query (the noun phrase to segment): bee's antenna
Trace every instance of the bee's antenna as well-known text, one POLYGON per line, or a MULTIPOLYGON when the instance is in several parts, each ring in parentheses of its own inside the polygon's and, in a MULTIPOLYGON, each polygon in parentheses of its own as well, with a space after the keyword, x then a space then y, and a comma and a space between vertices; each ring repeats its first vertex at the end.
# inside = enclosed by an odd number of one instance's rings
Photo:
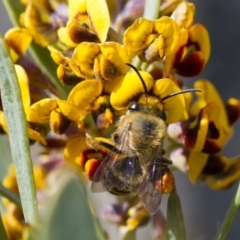
POLYGON ((126 65, 130 66, 137 74, 140 79, 143 86, 146 98, 147 100, 148 97, 147 88, 146 84, 143 79, 141 75, 136 67, 129 63, 126 63, 126 65))
POLYGON ((167 99, 177 95, 186 93, 191 92, 201 92, 201 90, 199 89, 185 89, 187 90, 183 90, 178 92, 172 93, 164 97, 160 100, 160 103, 166 100, 167 99))

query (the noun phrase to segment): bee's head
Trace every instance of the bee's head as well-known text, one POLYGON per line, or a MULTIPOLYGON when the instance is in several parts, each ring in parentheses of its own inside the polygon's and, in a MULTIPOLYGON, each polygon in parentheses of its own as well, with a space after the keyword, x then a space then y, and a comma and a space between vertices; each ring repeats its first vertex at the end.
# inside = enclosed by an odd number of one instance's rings
MULTIPOLYGON (((152 112, 157 116, 161 118, 162 120, 166 121, 166 114, 163 110, 153 107, 147 106, 143 104, 135 102, 133 102, 133 103, 129 105, 128 110, 130 112, 134 112, 132 111, 138 112, 146 112, 148 113, 152 112)), ((177 95, 186 93, 191 92, 201 92, 201 90, 197 89, 188 89, 172 93, 160 99, 159 99, 158 103, 162 103, 167 99, 173 97, 177 95)), ((126 65, 130 66, 137 74, 143 86, 145 95, 145 98, 148 99, 148 94, 147 87, 141 75, 136 67, 129 63, 126 63, 126 65)))
POLYGON ((160 118, 165 121, 166 121, 166 113, 164 111, 157 108, 148 106, 140 103, 134 102, 130 104, 128 108, 128 113, 137 112, 139 112, 147 114, 152 114, 160 118))

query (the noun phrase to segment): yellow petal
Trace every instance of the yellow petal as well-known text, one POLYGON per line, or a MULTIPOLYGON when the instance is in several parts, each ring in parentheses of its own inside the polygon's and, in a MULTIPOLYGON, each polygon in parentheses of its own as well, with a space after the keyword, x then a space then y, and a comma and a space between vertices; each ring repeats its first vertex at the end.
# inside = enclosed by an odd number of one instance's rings
POLYGON ((86 139, 85 136, 79 136, 71 138, 68 142, 64 150, 64 157, 69 166, 71 166, 75 171, 80 172, 81 172, 81 169, 77 163, 81 161, 81 152, 89 148, 86 143, 86 139))
POLYGON ((210 56, 210 48, 211 48, 210 44, 210 40, 208 32, 206 28, 201 24, 195 24, 194 27, 193 25, 189 31, 189 40, 193 45, 194 43, 199 47, 199 51, 201 51, 204 57, 205 61, 205 63, 207 62, 210 56))
MULTIPOLYGON (((179 121, 182 117, 184 112, 185 106, 185 102, 183 94, 179 94, 179 95, 174 96, 167 99, 162 102, 163 106, 163 110, 164 110, 167 116, 167 118, 166 122, 169 123, 173 123, 179 121)), ((167 78, 162 78, 164 79, 157 80, 154 85, 152 91, 154 96, 155 96, 160 100, 164 97, 165 97, 172 93, 181 91, 181 90, 172 80, 167 78)))
POLYGON ((86 114, 87 114, 92 110, 94 101, 99 97, 102 92, 102 86, 103 88, 101 81, 95 80, 86 80, 78 84, 73 88, 68 97, 68 102, 79 110, 84 118, 86 114))
POLYGON ((97 0, 99 1, 93 0, 88 0, 86 1, 87 5, 87 10, 88 16, 91 21, 91 29, 93 29, 100 40, 101 42, 105 42, 107 38, 107 34, 110 26, 110 18, 108 10, 108 7, 105 0, 97 0))
POLYGON ((97 121, 97 126, 101 129, 106 129, 113 123, 114 117, 114 116, 112 112, 108 107, 104 112, 99 115, 98 115, 97 119, 96 123, 97 121))
POLYGON ((79 43, 86 42, 99 42, 99 40, 95 33, 91 31, 89 24, 88 23, 87 25, 88 19, 86 19, 87 22, 83 21, 83 19, 78 19, 74 18, 69 20, 66 27, 67 33, 72 41, 77 44, 79 43))
POLYGON ((57 33, 58 35, 59 40, 63 43, 68 47, 70 48, 74 48, 78 45, 76 43, 72 41, 68 34, 67 28, 63 27, 62 27, 60 28, 59 28, 57 33))
POLYGON ((179 55, 179 50, 184 46, 187 44, 188 37, 188 33, 187 30, 183 29, 180 28, 175 21, 168 17, 163 16, 165 17, 162 17, 158 20, 154 21, 154 31, 156 32, 164 38, 165 60, 165 69, 168 74, 177 58, 178 62, 179 60, 179 55))
POLYGON ((27 121, 35 123, 46 123, 49 121, 50 115, 53 110, 57 108, 57 100, 55 99, 44 99, 34 104, 28 109, 27 116, 27 121))
POLYGON ((48 144, 47 143, 44 137, 38 132, 30 128, 27 128, 28 136, 29 138, 35 141, 39 141, 40 142, 44 145, 48 144))
POLYGON ((164 1, 161 3, 160 10, 162 12, 160 12, 162 16, 167 16, 171 14, 182 1, 183 0, 172 0, 170 1, 164 1))
POLYGON ((219 129, 219 125, 217 121, 215 120, 217 120, 221 110, 219 106, 216 103, 212 102, 207 105, 207 106, 203 108, 200 115, 201 117, 200 121, 197 135, 197 139, 194 148, 191 150, 196 152, 200 152, 203 150, 204 144, 206 140, 210 122, 214 122, 217 129, 219 129))
POLYGON ((24 69, 19 65, 15 65, 15 69, 17 76, 20 88, 22 100, 23 105, 25 113, 27 113, 28 109, 30 105, 30 101, 29 84, 28 77, 24 69))
POLYGON ((193 183, 195 183, 201 174, 207 162, 209 155, 204 153, 198 152, 190 152, 188 160, 189 170, 189 180, 193 183))
MULTIPOLYGON (((203 173, 202 177, 201 179, 208 184, 211 188, 216 190, 225 189, 229 189, 232 185, 238 181, 239 181, 240 175, 240 157, 238 156, 232 159, 228 159, 228 158, 222 155, 213 155, 213 157, 217 157, 219 161, 221 162, 217 163, 223 165, 223 171, 217 174, 209 174, 203 173)), ((208 162, 209 161, 213 160, 211 154, 209 158, 208 162)))
MULTIPOLYGON (((138 76, 135 72, 132 72, 127 74, 124 78, 119 79, 119 81, 115 82, 115 85, 113 89, 110 97, 110 101, 113 107, 117 110, 122 110, 128 106, 134 99, 135 97, 145 93, 143 86, 138 76)), ((145 83, 148 91, 153 87, 154 81, 152 77, 148 72, 140 71, 139 72, 144 80, 145 83)))
MULTIPOLYGON (((122 74, 126 74, 129 70, 129 66, 128 66, 125 64, 131 62, 131 58, 127 55, 124 49, 123 45, 113 42, 108 42, 106 43, 105 43, 100 46, 101 48, 102 55, 114 66, 115 71, 121 72, 119 73, 122 74)), ((112 77, 117 77, 117 74, 114 74, 114 72, 113 72, 114 76, 112 77)))
POLYGON ((75 49, 72 58, 74 62, 78 65, 82 74, 86 75, 87 78, 93 78, 94 76, 93 68, 94 60, 100 53, 101 50, 99 45, 95 43, 94 43, 82 42, 84 43, 80 43, 75 49))
POLYGON ((64 133, 66 131, 70 124, 70 121, 62 115, 58 108, 52 111, 50 115, 50 128, 55 134, 60 135, 64 133))
POLYGON ((0 125, 3 130, 7 133, 8 133, 8 130, 5 116, 4 112, 0 110, 0 125))
POLYGON ((123 39, 124 46, 128 55, 131 57, 133 57, 140 54, 143 49, 147 47, 146 45, 146 41, 148 37, 153 31, 153 22, 144 18, 139 18, 125 31, 123 39))
POLYGON ((80 128, 80 124, 83 118, 81 112, 74 106, 68 102, 67 101, 59 100, 58 101, 58 106, 62 114, 68 119, 77 123, 77 125, 78 123, 80 128))
POLYGON ((21 28, 13 28, 9 30, 8 30, 5 35, 4 37, 7 43, 10 48, 10 53, 12 58, 14 62, 21 56, 25 55, 26 51, 32 40, 32 37, 30 33, 27 29, 21 28))
POLYGON ((44 15, 44 11, 42 11, 38 8, 36 4, 29 2, 29 3, 24 14, 21 19, 22 20, 22 24, 30 31, 32 36, 36 43, 40 44, 42 46, 46 46, 53 42, 57 40, 57 33, 53 28, 52 24, 50 22, 50 14, 46 13, 44 15))
POLYGON ((229 98, 225 104, 228 117, 229 123, 231 125, 235 123, 240 117, 240 102, 239 100, 234 98, 230 98, 230 100, 229 98))
POLYGON ((37 190, 41 190, 43 189, 45 185, 47 172, 46 171, 43 167, 43 166, 39 164, 40 165, 34 165, 33 171, 34 175, 34 179, 36 187, 37 190))
POLYGON ((86 0, 68 0, 68 4, 69 6, 68 11, 69 19, 76 17, 76 15, 80 14, 81 15, 85 14, 87 16, 86 0))
POLYGON ((181 28, 190 28, 194 21, 195 11, 195 6, 193 3, 189 3, 184 1, 180 3, 174 11, 171 16, 172 19, 176 21, 181 28))
POLYGON ((206 106, 208 103, 215 102, 220 107, 220 111, 217 119, 216 119, 218 123, 220 131, 220 136, 218 140, 222 143, 222 145, 226 143, 228 141, 232 134, 232 128, 229 124, 228 118, 224 103, 223 102, 219 94, 213 85, 213 84, 206 80, 199 80, 195 82, 194 87, 202 90, 202 92, 196 94, 200 97, 199 98, 195 103, 192 109, 192 114, 194 115, 198 114, 199 110, 206 106))

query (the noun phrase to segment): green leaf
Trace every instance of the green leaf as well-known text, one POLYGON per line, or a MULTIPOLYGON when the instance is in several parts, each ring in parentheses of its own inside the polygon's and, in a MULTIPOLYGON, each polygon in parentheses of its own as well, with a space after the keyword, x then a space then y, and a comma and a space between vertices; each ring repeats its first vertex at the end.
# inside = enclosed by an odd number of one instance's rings
POLYGON ((65 171, 59 175, 64 176, 64 180, 58 178, 58 182, 55 183, 58 184, 60 183, 59 188, 55 188, 54 195, 50 199, 46 207, 47 210, 43 220, 43 224, 39 230, 37 228, 31 235, 30 240, 47 240, 45 239, 54 240, 80 240, 84 239, 99 240, 104 239, 103 235, 98 227, 90 209, 83 184, 77 179, 75 175, 68 173, 65 171))
POLYGON ((27 223, 33 224, 37 223, 38 215, 37 207, 36 194, 34 180, 33 176, 32 163, 30 153, 29 144, 29 140, 27 132, 27 125, 22 103, 21 99, 21 95, 15 69, 9 54, 7 45, 0 35, 0 79, 1 93, 3 109, 5 115, 9 133, 9 138, 12 157, 14 163, 16 168, 16 174, 23 210, 24 216, 27 223))
POLYGON ((4 227, 1 215, 1 212, 0 215, 0 239, 3 240, 8 240, 8 239, 5 228, 4 227))
MULTIPOLYGON (((38 45, 34 43, 32 43, 29 49, 30 52, 33 58, 40 69, 47 75, 58 91, 59 95, 63 100, 67 97, 67 94, 70 90, 71 89, 67 87, 67 88, 62 85, 58 79, 56 73, 57 66, 54 62, 50 55, 50 54, 49 50, 38 45)), ((20 2, 21 1, 11 0, 3 0, 4 5, 14 26, 22 27, 19 22, 20 14, 24 12, 25 8, 20 2)))
POLYGON ((0 181, 2 181, 5 176, 7 172, 7 169, 9 165, 12 161, 8 139, 8 136, 6 135, 0 134, 0 167, 0 181))
POLYGON ((169 198, 168 197, 167 212, 167 239, 170 240, 180 240, 178 239, 184 240, 186 239, 186 235, 185 231, 184 220, 181 207, 181 203, 178 195, 176 191, 177 190, 175 190, 171 192, 169 198))

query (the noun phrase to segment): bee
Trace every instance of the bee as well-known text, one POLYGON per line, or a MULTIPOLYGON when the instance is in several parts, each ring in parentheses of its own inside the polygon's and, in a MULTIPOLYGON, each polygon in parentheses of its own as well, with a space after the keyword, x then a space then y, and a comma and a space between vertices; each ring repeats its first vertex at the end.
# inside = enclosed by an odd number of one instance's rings
MULTIPOLYGON (((109 149, 110 152, 101 163, 93 177, 91 188, 93 192, 98 192, 107 191, 115 195, 125 195, 127 194, 138 195, 142 203, 149 213, 153 214, 157 211, 161 201, 162 193, 165 193, 166 184, 164 179, 170 177, 170 183, 174 188, 174 179, 169 169, 172 161, 164 157, 165 152, 163 146, 164 139, 166 135, 167 128, 166 121, 166 115, 164 111, 156 107, 150 106, 136 102, 132 102, 129 106, 125 115, 118 120, 116 131, 112 134, 112 138, 114 145, 100 141, 99 144, 109 149)), ((201 91, 196 89, 189 89, 184 91, 173 93, 162 98, 159 103, 173 96, 187 92, 201 91)), ((147 90, 146 85, 140 74, 136 68, 130 64, 127 64, 135 70, 139 77, 144 87, 146 97, 147 99, 147 90)))

